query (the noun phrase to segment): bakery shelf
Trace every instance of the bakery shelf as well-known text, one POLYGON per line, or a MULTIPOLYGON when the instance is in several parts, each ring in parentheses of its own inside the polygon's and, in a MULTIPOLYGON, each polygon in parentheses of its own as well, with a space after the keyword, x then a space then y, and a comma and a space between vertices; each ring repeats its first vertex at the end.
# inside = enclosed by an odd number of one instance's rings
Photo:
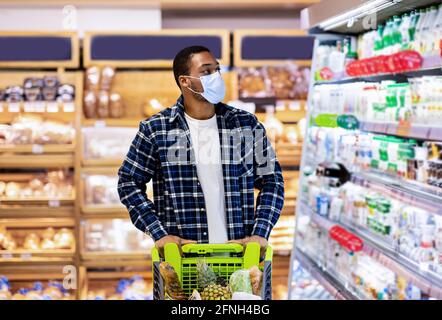
POLYGON ((97 259, 99 260, 82 260, 81 265, 86 268, 102 268, 107 270, 110 269, 120 268, 133 267, 133 268, 137 267, 141 267, 145 270, 150 270, 152 263, 150 258, 146 259, 136 260, 127 259, 119 260, 97 259))
POLYGON ((329 291, 332 296, 338 300, 360 300, 357 296, 348 290, 338 281, 332 276, 318 267, 316 263, 309 257, 299 249, 297 247, 294 252, 294 258, 300 263, 302 267, 310 273, 325 289, 329 291))
POLYGON ((2 154, 0 157, 0 168, 47 168, 70 167, 74 167, 74 154, 55 155, 51 154, 41 155, 16 155, 2 154))
POLYGON ((75 227, 75 219, 70 217, 44 218, 19 218, 6 218, 1 220, 0 224, 9 227, 17 228, 21 227, 23 228, 54 227, 75 227))
POLYGON ((109 118, 110 119, 82 119, 82 125, 85 126, 96 127, 100 128, 105 127, 139 127, 140 122, 145 119, 143 118, 117 118, 113 119, 109 118))
POLYGON ((113 166, 111 167, 119 166, 121 165, 124 159, 83 159, 82 162, 83 165, 89 167, 98 167, 113 166))
POLYGON ((0 153, 17 153, 38 154, 42 154, 63 153, 73 153, 75 150, 75 144, 48 144, 44 145, 34 144, 25 144, 23 145, 0 145, 0 153))
POLYGON ((439 299, 442 299, 442 291, 441 278, 429 271, 422 271, 418 264, 414 262, 395 251, 393 247, 384 241, 375 236, 370 234, 366 231, 362 231, 358 228, 354 228, 340 222, 332 221, 317 214, 304 203, 301 200, 302 211, 310 216, 312 220, 322 228, 328 230, 335 225, 340 225, 359 236, 363 240, 364 244, 363 250, 378 262, 412 282, 414 285, 427 292, 431 292, 432 297, 439 299))
POLYGON ((402 137, 419 139, 428 140, 435 140, 442 141, 442 128, 440 125, 439 127, 413 124, 409 126, 402 126, 396 123, 390 123, 368 122, 362 121, 364 122, 360 122, 359 130, 382 134, 390 135, 394 135, 402 137))
POLYGON ((81 211, 84 217, 91 218, 128 218, 129 216, 126 208, 122 206, 117 207, 101 206, 82 206, 81 211))
MULTIPOLYGON (((305 117, 306 114, 304 110, 286 110, 282 111, 277 111, 274 113, 274 117, 280 121, 284 123, 296 123, 305 117)), ((256 112, 258 113, 254 113, 260 122, 264 122, 266 118, 266 114, 261 112, 256 112)))
POLYGON ((131 252, 105 251, 101 251, 99 252, 82 252, 81 257, 83 261, 95 261, 102 260, 115 261, 113 262, 120 261, 122 262, 127 261, 150 261, 150 251, 135 251, 131 252))
POLYGON ((80 287, 79 298, 83 300, 87 299, 89 294, 94 291, 104 291, 107 297, 115 294, 119 281, 123 279, 129 279, 135 276, 141 276, 148 284, 153 285, 152 280, 152 274, 150 265, 129 263, 125 262, 124 264, 120 265, 117 263, 108 266, 100 264, 92 266, 93 265, 84 265, 79 268, 80 287))
POLYGON ((72 206, 49 207, 45 206, 24 206, 6 205, 2 204, 0 208, 0 219, 21 218, 19 219, 30 218, 57 218, 74 217, 74 207, 72 206))
POLYGON ((58 207, 62 206, 73 205, 75 201, 75 194, 71 195, 73 196, 65 197, 8 197, 0 197, 0 202, 2 206, 5 205, 45 205, 51 207, 58 207))
POLYGON ((297 200, 286 200, 285 199, 284 204, 281 215, 293 216, 295 215, 296 201, 297 200))

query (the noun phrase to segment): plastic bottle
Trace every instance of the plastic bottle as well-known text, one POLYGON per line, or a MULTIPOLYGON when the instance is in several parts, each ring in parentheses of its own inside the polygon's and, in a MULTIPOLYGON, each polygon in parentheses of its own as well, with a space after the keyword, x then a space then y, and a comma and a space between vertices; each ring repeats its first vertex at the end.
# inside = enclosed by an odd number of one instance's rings
POLYGON ((423 37, 423 33, 422 33, 424 25, 425 25, 427 17, 429 12, 429 8, 425 9, 421 9, 420 12, 420 17, 418 22, 416 26, 416 29, 414 43, 414 50, 421 52, 421 42, 423 37))
POLYGON ((382 53, 387 55, 391 53, 392 36, 392 32, 393 22, 390 18, 389 20, 387 20, 385 28, 383 34, 383 46, 382 53))
POLYGON ((379 25, 377 30, 375 34, 374 41, 374 55, 376 56, 381 54, 383 47, 383 35, 385 27, 384 25, 379 25))
POLYGON ((420 51, 422 55, 428 55, 432 48, 433 38, 434 35, 432 31, 432 28, 436 20, 438 14, 437 9, 435 6, 431 6, 431 7, 427 9, 427 13, 425 21, 422 28, 422 35, 421 42, 420 51))
POLYGON ((343 53, 341 41, 337 41, 337 45, 335 50, 330 54, 329 61, 329 66, 332 71, 333 72, 338 74, 344 72, 345 54, 343 53))
POLYGON ((432 50, 431 55, 434 56, 441 55, 442 57, 442 48, 441 44, 442 40, 442 4, 440 5, 439 6, 438 13, 431 31, 433 34, 433 39, 432 50))
POLYGON ((391 53, 395 53, 400 51, 401 46, 402 42, 402 35, 400 29, 401 21, 400 17, 395 15, 393 18, 392 31, 392 44, 391 53))
POLYGON ((400 25, 399 30, 401 34, 401 48, 402 50, 407 49, 408 44, 410 40, 409 33, 408 31, 410 27, 411 23, 412 16, 410 14, 406 13, 402 16, 402 21, 400 25))
POLYGON ((408 31, 409 43, 409 47, 412 48, 413 48, 413 44, 415 39, 416 27, 420 19, 420 12, 416 10, 413 10, 410 17, 410 25, 408 31))

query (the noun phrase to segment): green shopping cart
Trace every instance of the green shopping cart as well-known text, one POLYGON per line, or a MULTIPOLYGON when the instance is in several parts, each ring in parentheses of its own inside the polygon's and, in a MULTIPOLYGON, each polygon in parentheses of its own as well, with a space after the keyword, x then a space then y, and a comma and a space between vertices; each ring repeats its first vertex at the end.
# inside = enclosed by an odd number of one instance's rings
POLYGON ((178 275, 181 284, 185 293, 189 296, 194 289, 198 289, 197 278, 197 261, 203 258, 217 275, 223 278, 228 282, 231 274, 237 270, 242 269, 248 269, 255 265, 259 267, 263 274, 261 297, 264 300, 271 300, 272 296, 272 263, 273 251, 270 246, 267 247, 266 254, 263 263, 260 263, 260 247, 258 243, 248 243, 245 249, 241 244, 189 244, 182 246, 182 256, 177 245, 173 243, 168 243, 164 249, 164 259, 160 258, 157 248, 152 248, 153 298, 156 300, 165 300, 163 279, 160 273, 160 262, 165 261, 171 264, 178 275))

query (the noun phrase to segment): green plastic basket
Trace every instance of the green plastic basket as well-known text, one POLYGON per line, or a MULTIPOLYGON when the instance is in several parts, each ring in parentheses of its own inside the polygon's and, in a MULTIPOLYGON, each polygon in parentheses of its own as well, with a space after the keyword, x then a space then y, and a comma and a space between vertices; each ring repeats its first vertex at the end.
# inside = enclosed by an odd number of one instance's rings
POLYGON ((273 254, 271 246, 267 246, 266 255, 262 266, 260 263, 260 247, 258 243, 248 243, 244 251, 242 244, 190 244, 182 246, 182 256, 177 245, 173 243, 168 243, 164 249, 164 259, 160 258, 157 248, 152 248, 152 263, 153 279, 154 283, 153 288, 154 299, 160 300, 164 299, 164 285, 163 280, 159 271, 159 265, 161 261, 165 261, 171 264, 177 273, 181 284, 185 293, 190 295, 194 289, 199 289, 197 283, 197 261, 203 259, 212 269, 217 275, 224 278, 228 282, 231 274, 237 270, 242 269, 248 269, 254 265, 259 267, 263 272, 263 282, 261 296, 263 300, 270 300, 272 292, 271 287, 271 265, 273 254))

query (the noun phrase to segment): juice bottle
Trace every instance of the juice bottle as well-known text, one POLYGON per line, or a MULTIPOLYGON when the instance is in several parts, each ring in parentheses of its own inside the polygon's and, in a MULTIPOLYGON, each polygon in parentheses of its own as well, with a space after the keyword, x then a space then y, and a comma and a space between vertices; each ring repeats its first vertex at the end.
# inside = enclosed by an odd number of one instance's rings
POLYGON ((392 53, 394 53, 399 52, 401 47, 402 41, 402 36, 400 28, 401 22, 401 20, 398 15, 397 17, 396 14, 393 18, 392 33, 392 53))
POLYGON ((415 40, 414 43, 414 50, 415 50, 421 53, 423 34, 423 30, 424 26, 426 23, 427 19, 430 9, 428 8, 426 9, 421 9, 420 12, 420 17, 418 22, 416 26, 415 40))
POLYGON ((433 35, 432 54, 430 55, 436 55, 434 56, 441 55, 442 57, 442 48, 441 44, 442 38, 442 3, 440 6, 439 4, 438 14, 435 20, 434 26, 432 28, 433 35))
POLYGON ((401 35, 401 50, 403 50, 407 49, 408 44, 410 40, 408 31, 410 27, 411 23, 412 16, 407 13, 405 13, 402 17, 402 21, 399 28, 401 35))
POLYGON ((435 6, 431 6, 427 11, 425 22, 422 28, 421 50, 421 54, 426 55, 430 52, 431 52, 433 40, 433 35, 432 28, 434 23, 435 23, 437 16, 437 9, 435 6))
POLYGON ((413 47, 413 43, 415 39, 416 27, 418 22, 420 18, 420 12, 416 10, 413 10, 410 16, 410 25, 408 29, 408 31, 409 47, 412 48, 413 47))
POLYGON ((376 56, 381 54, 383 47, 383 35, 385 26, 383 25, 379 25, 377 30, 375 34, 374 43, 374 55, 376 56))
POLYGON ((387 55, 391 53, 392 37, 393 21, 394 20, 390 19, 388 20, 387 20, 385 28, 383 34, 383 47, 382 52, 387 55))

